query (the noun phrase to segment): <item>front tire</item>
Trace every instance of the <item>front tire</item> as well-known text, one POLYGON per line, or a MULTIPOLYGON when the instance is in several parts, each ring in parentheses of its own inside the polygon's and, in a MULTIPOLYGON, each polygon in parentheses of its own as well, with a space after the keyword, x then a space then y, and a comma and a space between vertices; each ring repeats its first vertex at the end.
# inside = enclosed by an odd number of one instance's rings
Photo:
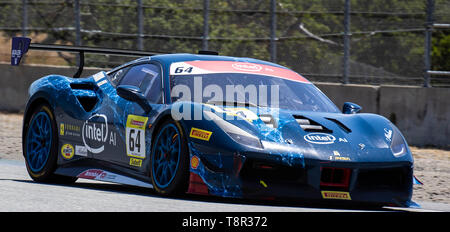
POLYGON ((188 164, 189 156, 188 147, 181 128, 172 120, 167 120, 161 125, 160 129, 156 132, 156 136, 152 146, 151 161, 150 163, 151 167, 151 177, 154 189, 159 193, 165 195, 174 195, 186 192, 188 184, 188 176, 189 168, 188 164))
POLYGON ((72 177, 62 176, 54 174, 57 165, 58 147, 58 137, 56 123, 53 112, 48 104, 41 104, 35 107, 29 120, 24 125, 23 152, 27 170, 31 178, 36 182, 55 183, 74 183, 78 178, 72 177))

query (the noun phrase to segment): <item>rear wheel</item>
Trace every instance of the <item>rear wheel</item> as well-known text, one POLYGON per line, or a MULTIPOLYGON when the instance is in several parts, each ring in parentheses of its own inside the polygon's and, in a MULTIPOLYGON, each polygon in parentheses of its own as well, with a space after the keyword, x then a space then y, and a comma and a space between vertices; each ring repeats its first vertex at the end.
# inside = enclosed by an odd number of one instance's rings
POLYGON ((58 140, 55 119, 50 107, 46 104, 41 104, 35 108, 31 116, 24 126, 23 151, 27 170, 32 179, 38 182, 74 183, 78 178, 73 177, 60 176, 55 174, 58 151, 58 140))
POLYGON ((151 164, 151 177, 153 185, 157 192, 162 194, 169 195, 184 193, 187 189, 188 181, 188 166, 189 154, 187 144, 179 126, 172 120, 168 120, 161 125, 160 129, 156 132, 156 136, 152 147, 151 164))

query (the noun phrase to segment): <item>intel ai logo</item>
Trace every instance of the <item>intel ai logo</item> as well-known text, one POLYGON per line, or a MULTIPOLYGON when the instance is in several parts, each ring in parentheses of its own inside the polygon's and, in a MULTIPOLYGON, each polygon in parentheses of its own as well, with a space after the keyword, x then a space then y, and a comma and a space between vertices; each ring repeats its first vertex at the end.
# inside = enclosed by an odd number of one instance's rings
POLYGON ((335 142, 336 138, 332 135, 324 133, 310 133, 306 135, 305 134, 304 138, 307 142, 317 144, 332 144, 335 142))
POLYGON ((83 142, 87 150, 95 154, 99 153, 104 151, 104 144, 107 140, 108 134, 108 123, 106 115, 100 114, 96 114, 92 116, 87 120, 86 120, 82 128, 82 136, 83 142), (86 140, 89 141, 90 142, 86 142, 86 140))

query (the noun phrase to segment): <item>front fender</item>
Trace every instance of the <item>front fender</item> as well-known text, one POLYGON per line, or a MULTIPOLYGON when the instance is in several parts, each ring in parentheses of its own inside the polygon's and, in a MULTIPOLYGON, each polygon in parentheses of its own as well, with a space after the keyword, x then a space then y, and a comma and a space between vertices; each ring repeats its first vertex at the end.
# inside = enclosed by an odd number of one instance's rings
POLYGON ((171 117, 180 123, 180 124, 184 130, 185 136, 188 140, 190 142, 201 145, 212 147, 217 150, 237 150, 241 149, 240 145, 235 142, 219 127, 215 121, 211 119, 203 112, 209 108, 202 104, 191 102, 177 102, 172 105, 170 111, 171 117))

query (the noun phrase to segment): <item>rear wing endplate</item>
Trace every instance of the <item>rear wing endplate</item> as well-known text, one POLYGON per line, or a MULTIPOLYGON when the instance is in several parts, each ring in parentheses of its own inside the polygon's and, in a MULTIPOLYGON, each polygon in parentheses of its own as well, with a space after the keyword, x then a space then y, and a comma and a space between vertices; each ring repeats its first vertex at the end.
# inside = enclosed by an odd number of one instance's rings
POLYGON ((101 54, 109 55, 126 56, 151 56, 160 54, 164 54, 160 52, 153 52, 121 49, 101 48, 81 46, 52 45, 35 43, 31 43, 31 39, 26 37, 12 37, 11 61, 11 65, 18 66, 23 56, 27 53, 29 49, 37 50, 66 52, 77 53, 79 54, 78 70, 73 77, 76 78, 80 77, 84 67, 84 53, 101 54))

